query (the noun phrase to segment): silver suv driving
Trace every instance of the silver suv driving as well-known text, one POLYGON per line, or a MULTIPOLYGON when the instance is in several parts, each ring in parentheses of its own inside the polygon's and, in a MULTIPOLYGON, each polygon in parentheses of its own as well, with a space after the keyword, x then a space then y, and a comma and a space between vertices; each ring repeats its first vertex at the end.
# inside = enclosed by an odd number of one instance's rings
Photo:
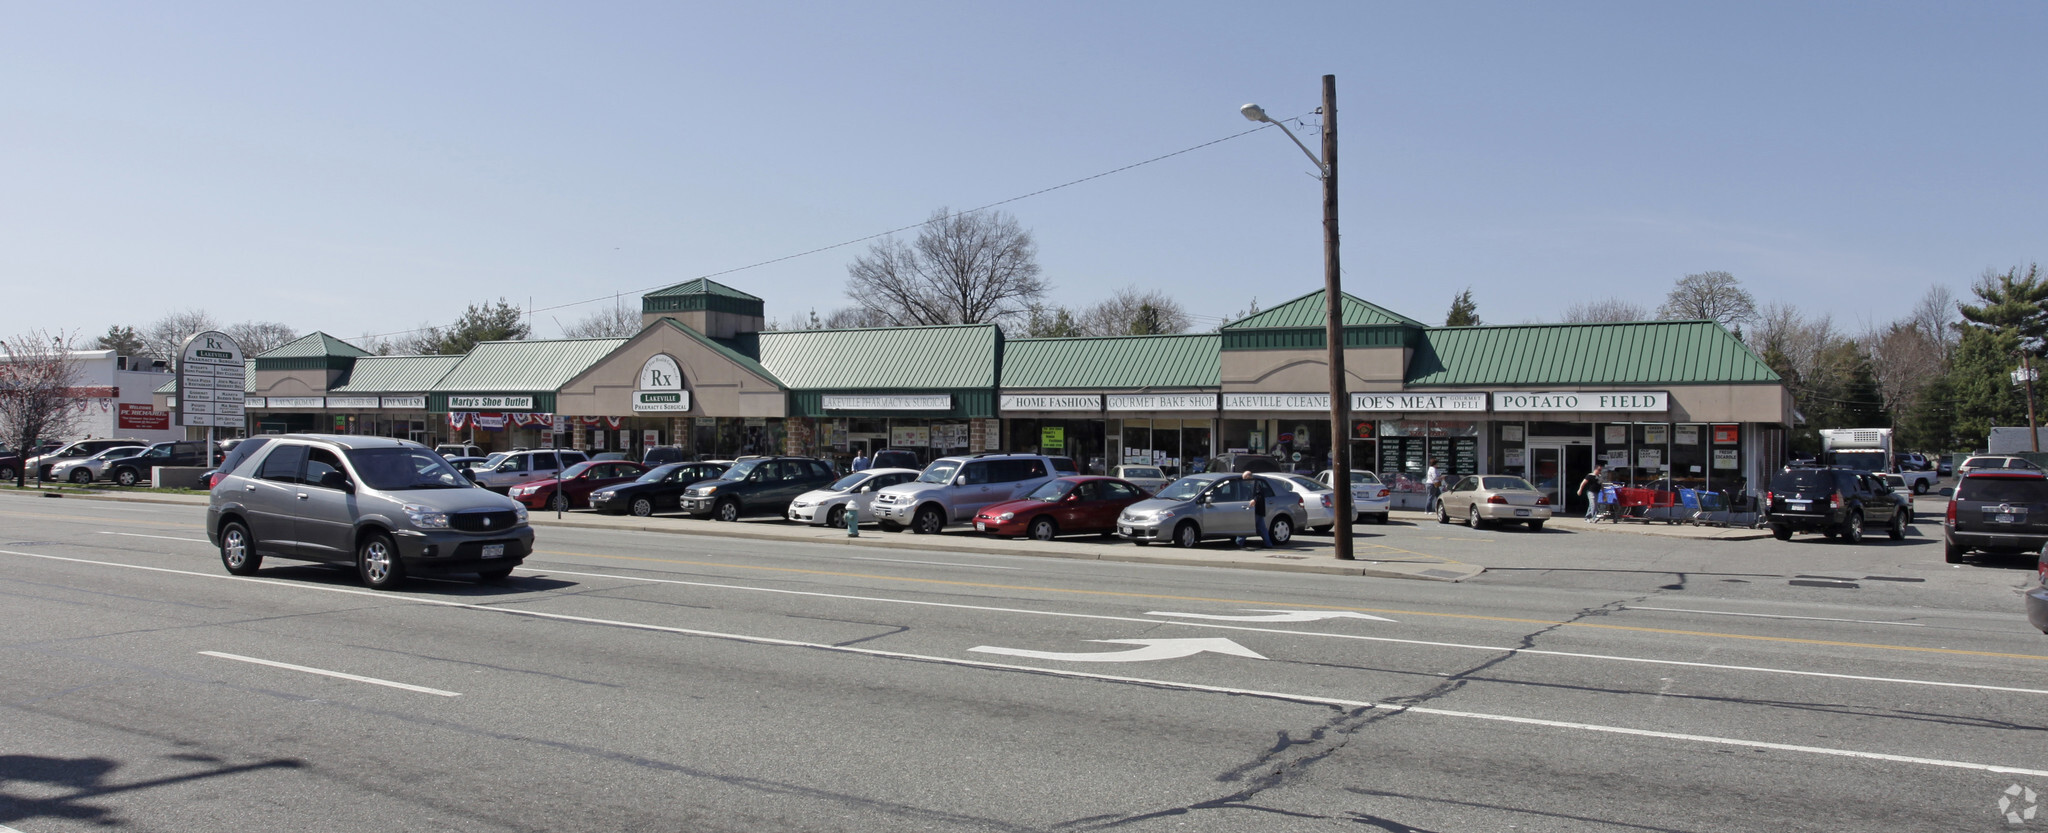
POLYGON ((486 582, 504 579, 532 550, 533 536, 525 508, 508 497, 475 487, 438 454, 415 442, 363 436, 285 435, 275 437, 225 475, 211 491, 206 528, 229 574, 253 575, 267 556, 354 566, 364 583, 374 589, 389 589, 413 573, 473 573, 486 582))
POLYGON ((475 469, 477 484, 493 491, 504 493, 514 487, 525 483, 556 478, 563 469, 587 460, 587 456, 583 451, 565 450, 558 451, 544 449, 518 451, 508 454, 492 467, 475 469))
POLYGON ((994 453, 940 458, 927 465, 915 481, 882 489, 873 499, 872 510, 880 528, 895 532, 907 526, 919 534, 936 534, 952 523, 969 523, 977 511, 988 505, 1018 499, 1059 474, 1053 460, 1042 455, 994 453))

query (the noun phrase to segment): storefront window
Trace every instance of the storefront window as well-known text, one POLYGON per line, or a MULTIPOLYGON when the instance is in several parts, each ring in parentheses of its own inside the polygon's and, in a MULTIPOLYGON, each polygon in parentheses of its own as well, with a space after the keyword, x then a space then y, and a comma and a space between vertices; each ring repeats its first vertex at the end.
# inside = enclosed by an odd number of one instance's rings
POLYGON ((1670 466, 1671 476, 1675 484, 1681 488, 1708 489, 1711 475, 1706 444, 1708 439, 1707 426, 1699 424, 1679 424, 1672 426, 1670 450, 1670 466))
POLYGON ((1501 473, 1528 477, 1528 454, 1525 424, 1518 422, 1495 424, 1493 470, 1501 473))
POLYGON ((1242 419, 1224 419, 1222 423, 1223 438, 1220 447, 1225 452, 1239 450, 1251 453, 1266 453, 1267 439, 1262 428, 1262 422, 1258 420, 1242 419))

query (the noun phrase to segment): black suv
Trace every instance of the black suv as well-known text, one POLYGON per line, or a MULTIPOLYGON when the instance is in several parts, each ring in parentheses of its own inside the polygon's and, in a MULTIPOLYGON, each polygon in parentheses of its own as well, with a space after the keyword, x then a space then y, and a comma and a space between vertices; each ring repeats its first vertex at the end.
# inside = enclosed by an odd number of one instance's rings
POLYGON ((687 489, 680 500, 680 508, 687 514, 701 518, 708 517, 722 521, 734 521, 745 515, 786 515, 789 503, 804 493, 830 484, 839 477, 831 465, 822 460, 800 457, 745 457, 736 462, 717 479, 698 483, 687 489))
POLYGON ((2002 469, 1971 469, 1960 478, 1947 506, 1943 527, 1946 563, 1959 563, 1967 552, 1974 549, 1996 554, 2011 554, 2028 551, 2040 551, 2048 540, 2048 476, 2038 470, 2002 469))
POLYGON ((1903 540, 1907 518, 1880 475, 1842 468, 1789 468, 1775 474, 1765 495, 1766 521, 1778 540, 1788 540, 1794 532, 1814 532, 1852 544, 1861 542, 1866 527, 1877 526, 1886 529, 1892 540, 1903 540))
POLYGON ((215 455, 209 453, 209 443, 205 441, 176 441, 152 444, 143 454, 109 461, 105 469, 109 477, 121 486, 134 486, 150 478, 158 467, 208 467, 215 463, 215 455))

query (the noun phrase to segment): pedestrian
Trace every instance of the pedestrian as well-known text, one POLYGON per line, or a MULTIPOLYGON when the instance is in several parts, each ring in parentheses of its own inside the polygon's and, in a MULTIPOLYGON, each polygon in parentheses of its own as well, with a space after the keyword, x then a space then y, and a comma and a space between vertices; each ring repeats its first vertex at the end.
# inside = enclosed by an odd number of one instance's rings
POLYGON ((1604 464, 1597 464, 1594 468, 1585 478, 1579 486, 1579 492, 1585 496, 1587 502, 1587 506, 1585 519, 1589 522, 1594 522, 1598 518, 1600 501, 1603 494, 1603 476, 1605 468, 1604 464))
MULTIPOLYGON (((1252 505, 1254 525, 1254 529, 1262 548, 1270 548, 1274 545, 1267 521, 1268 510, 1266 491, 1263 482, 1255 473, 1247 471, 1242 474, 1240 488, 1250 491, 1248 497, 1252 505)), ((1243 548, 1246 538, 1240 537, 1235 540, 1238 547, 1243 548)))
POLYGON ((1436 459, 1431 459, 1424 478, 1428 489, 1428 498, 1425 509, 1426 512, 1436 512, 1442 488, 1443 475, 1439 467, 1440 461, 1436 459))
POLYGON ((866 452, 865 447, 856 453, 851 465, 851 471, 859 471, 864 470, 870 467, 871 461, 866 452))

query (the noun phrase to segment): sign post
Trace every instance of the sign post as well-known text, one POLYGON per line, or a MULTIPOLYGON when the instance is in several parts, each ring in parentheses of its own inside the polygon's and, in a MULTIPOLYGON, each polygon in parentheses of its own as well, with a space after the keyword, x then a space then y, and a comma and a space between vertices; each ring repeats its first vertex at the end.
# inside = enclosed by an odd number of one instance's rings
POLYGON ((188 337, 181 345, 176 370, 178 426, 187 427, 207 427, 207 458, 209 465, 213 464, 216 446, 215 428, 246 429, 245 403, 246 371, 244 351, 232 337, 217 331, 204 331, 188 337))

